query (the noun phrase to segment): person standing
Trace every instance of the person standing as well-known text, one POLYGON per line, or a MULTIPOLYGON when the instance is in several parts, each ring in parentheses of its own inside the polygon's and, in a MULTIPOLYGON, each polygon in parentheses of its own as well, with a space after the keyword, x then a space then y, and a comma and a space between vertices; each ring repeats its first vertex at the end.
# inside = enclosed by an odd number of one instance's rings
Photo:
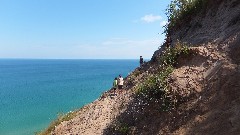
POLYGON ((140 56, 140 68, 143 64, 143 58, 144 57, 140 56))
POLYGON ((124 81, 122 76, 120 75, 119 74, 118 83, 118 89, 121 90, 122 90, 124 81))

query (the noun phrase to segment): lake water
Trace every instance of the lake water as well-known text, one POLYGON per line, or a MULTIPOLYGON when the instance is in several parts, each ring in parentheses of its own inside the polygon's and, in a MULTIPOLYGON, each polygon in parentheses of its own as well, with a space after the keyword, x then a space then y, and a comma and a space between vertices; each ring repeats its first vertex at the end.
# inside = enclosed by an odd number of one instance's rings
POLYGON ((125 77, 139 65, 138 60, 44 60, 22 59, 0 59, 0 135, 33 135, 34 132, 42 130, 47 127, 50 122, 56 118, 58 113, 64 112, 65 113, 79 108, 88 103, 92 102, 100 96, 102 92, 107 90, 112 86, 112 82, 114 78, 121 74, 125 77))

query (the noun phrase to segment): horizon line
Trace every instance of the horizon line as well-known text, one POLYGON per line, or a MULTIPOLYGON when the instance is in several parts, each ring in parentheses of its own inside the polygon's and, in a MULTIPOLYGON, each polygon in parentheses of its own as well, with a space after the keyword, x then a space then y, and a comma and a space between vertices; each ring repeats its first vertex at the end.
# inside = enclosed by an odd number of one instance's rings
MULTIPOLYGON (((139 60, 136 58, 0 58, 0 60, 5 60, 3 59, 8 60, 139 60)), ((149 60, 152 58, 147 58, 144 60, 149 60)))

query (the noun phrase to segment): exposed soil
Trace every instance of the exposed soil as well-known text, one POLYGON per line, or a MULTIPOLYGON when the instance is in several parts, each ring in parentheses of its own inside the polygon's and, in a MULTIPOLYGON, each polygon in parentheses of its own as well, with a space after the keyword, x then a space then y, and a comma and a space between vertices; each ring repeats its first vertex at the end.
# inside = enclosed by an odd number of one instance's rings
POLYGON ((119 134, 153 135, 162 134, 191 135, 236 135, 240 134, 240 4, 239 0, 209 0, 208 8, 204 12, 200 12, 190 21, 182 26, 172 34, 173 44, 178 40, 191 44, 191 48, 195 53, 189 57, 179 56, 176 68, 169 76, 171 91, 181 99, 176 108, 166 111, 159 109, 161 105, 159 102, 147 102, 138 97, 136 90, 137 85, 144 81, 149 73, 156 73, 159 65, 155 60, 161 57, 163 47, 155 52, 151 61, 147 63, 141 68, 136 69, 132 74, 125 78, 125 87, 123 91, 114 96, 112 91, 108 91, 98 99, 92 103, 83 107, 78 113, 78 116, 69 121, 65 121, 55 127, 51 134, 57 135, 68 134, 80 135, 119 134))

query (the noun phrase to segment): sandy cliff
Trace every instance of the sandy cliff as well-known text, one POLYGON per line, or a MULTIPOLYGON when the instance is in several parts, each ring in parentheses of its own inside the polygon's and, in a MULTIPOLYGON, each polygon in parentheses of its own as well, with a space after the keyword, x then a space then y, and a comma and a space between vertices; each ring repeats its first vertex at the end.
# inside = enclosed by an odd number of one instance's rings
POLYGON ((138 96, 138 88, 146 79, 149 75, 155 75, 158 71, 160 63, 155 60, 161 59, 164 48, 164 46, 155 52, 152 60, 144 65, 142 69, 138 68, 126 78, 124 90, 116 96, 111 96, 111 91, 106 92, 103 96, 78 111, 76 117, 68 121, 65 121, 55 127, 51 134, 57 135, 68 134, 90 135, 107 134, 153 134, 208 134, 240 134, 240 40, 240 0, 209 0, 207 7, 189 20, 174 28, 171 34, 173 41, 172 45, 175 46, 178 41, 183 42, 190 46, 191 55, 186 56, 178 56, 177 63, 174 70, 167 78, 170 92, 176 99, 178 103, 173 109, 165 110, 161 109, 160 100, 146 101, 138 96))

